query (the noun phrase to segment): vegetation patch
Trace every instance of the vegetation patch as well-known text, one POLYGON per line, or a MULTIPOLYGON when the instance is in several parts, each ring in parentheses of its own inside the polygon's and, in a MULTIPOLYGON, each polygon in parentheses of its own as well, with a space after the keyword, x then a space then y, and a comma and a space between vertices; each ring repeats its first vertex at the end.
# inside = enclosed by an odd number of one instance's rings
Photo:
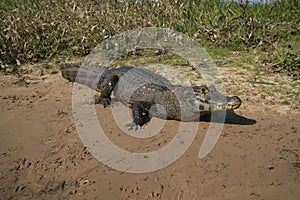
POLYGON ((288 52, 278 52, 274 54, 269 55, 264 61, 267 66, 271 67, 271 69, 272 71, 277 73, 281 72, 285 72, 289 75, 293 77, 294 80, 299 80, 300 78, 300 57, 297 55, 287 51, 288 52))
POLYGON ((152 3, 148 1, 141 1, 137 3, 131 0, 122 3, 117 1, 100 0, 51 0, 47 1, 27 0, 0 0, 0 43, 1 69, 9 71, 13 69, 7 65, 13 65, 17 68, 20 64, 40 62, 46 60, 57 60, 82 57, 90 53, 93 48, 109 37, 124 31, 142 27, 154 27, 169 28, 186 34, 197 41, 211 52, 216 55, 225 49, 229 51, 264 52, 275 52, 279 49, 283 49, 291 43, 293 47, 288 55, 279 54, 285 61, 281 62, 276 58, 270 57, 269 60, 279 71, 283 68, 295 77, 295 67, 299 53, 299 48, 300 17, 300 5, 298 0, 284 0, 270 4, 242 4, 230 2, 224 2, 217 0, 208 1, 192 0, 183 0, 179 1, 167 0, 152 3))

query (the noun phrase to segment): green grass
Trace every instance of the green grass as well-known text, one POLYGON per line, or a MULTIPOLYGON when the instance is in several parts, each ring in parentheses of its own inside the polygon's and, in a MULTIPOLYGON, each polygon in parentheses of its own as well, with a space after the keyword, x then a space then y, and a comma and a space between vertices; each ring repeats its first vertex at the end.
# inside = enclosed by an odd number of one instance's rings
MULTIPOLYGON (((198 0, 185 0, 179 1, 167 0, 154 4, 146 2, 137 5, 131 1, 127 3, 118 3, 106 0, 99 1, 85 0, 53 0, 49 1, 27 0, 0 0, 0 29, 1 33, 0 42, 1 68, 11 65, 26 63, 34 63, 46 60, 82 57, 86 55, 106 38, 117 34, 121 32, 141 27, 156 27, 169 28, 186 34, 197 41, 206 48, 213 58, 218 57, 223 58, 229 56, 231 51, 260 52, 270 52, 276 55, 281 55, 283 50, 295 55, 299 55, 300 22, 300 5, 299 0, 286 0, 273 4, 256 5, 231 3, 221 3, 215 0, 202 2, 198 0)), ((275 64, 276 60, 270 56, 269 61, 275 64)), ((292 71, 298 70, 299 64, 298 62, 292 71)), ((159 59, 165 60, 164 54, 159 59)), ((282 59, 291 59, 287 56, 282 59)), ((166 61, 169 65, 173 62, 166 61)))

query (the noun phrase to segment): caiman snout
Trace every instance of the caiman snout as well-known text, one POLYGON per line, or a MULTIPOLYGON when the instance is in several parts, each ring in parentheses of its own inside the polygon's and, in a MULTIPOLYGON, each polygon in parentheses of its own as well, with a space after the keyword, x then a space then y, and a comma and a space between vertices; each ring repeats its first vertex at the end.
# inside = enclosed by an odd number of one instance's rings
POLYGON ((233 96, 231 97, 227 97, 227 102, 228 110, 231 110, 239 108, 242 103, 241 99, 237 96, 233 96))
POLYGON ((202 112, 222 110, 233 110, 239 108, 242 103, 241 99, 237 96, 233 96, 231 97, 223 95, 217 91, 215 87, 213 86, 206 87, 204 86, 196 86, 192 88, 196 94, 198 101, 200 102, 199 107, 199 111, 202 112))

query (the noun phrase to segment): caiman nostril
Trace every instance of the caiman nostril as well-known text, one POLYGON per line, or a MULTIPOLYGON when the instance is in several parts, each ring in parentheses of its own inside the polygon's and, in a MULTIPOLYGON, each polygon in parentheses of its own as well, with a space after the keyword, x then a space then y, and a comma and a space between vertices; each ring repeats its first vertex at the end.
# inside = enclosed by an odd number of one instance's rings
POLYGON ((242 102, 240 98, 238 96, 234 96, 230 98, 228 102, 228 103, 232 105, 232 109, 236 109, 239 108, 242 102))
POLYGON ((238 96, 234 96, 232 97, 234 100, 234 102, 241 103, 242 102, 240 98, 238 96))

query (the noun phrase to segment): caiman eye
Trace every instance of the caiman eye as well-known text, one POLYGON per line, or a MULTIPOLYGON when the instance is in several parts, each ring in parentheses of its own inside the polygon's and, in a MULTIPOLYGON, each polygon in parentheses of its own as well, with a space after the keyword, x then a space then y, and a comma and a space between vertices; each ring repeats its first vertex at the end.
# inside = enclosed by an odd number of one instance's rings
POLYGON ((200 92, 200 87, 198 86, 194 86, 192 87, 194 91, 195 92, 200 92))

